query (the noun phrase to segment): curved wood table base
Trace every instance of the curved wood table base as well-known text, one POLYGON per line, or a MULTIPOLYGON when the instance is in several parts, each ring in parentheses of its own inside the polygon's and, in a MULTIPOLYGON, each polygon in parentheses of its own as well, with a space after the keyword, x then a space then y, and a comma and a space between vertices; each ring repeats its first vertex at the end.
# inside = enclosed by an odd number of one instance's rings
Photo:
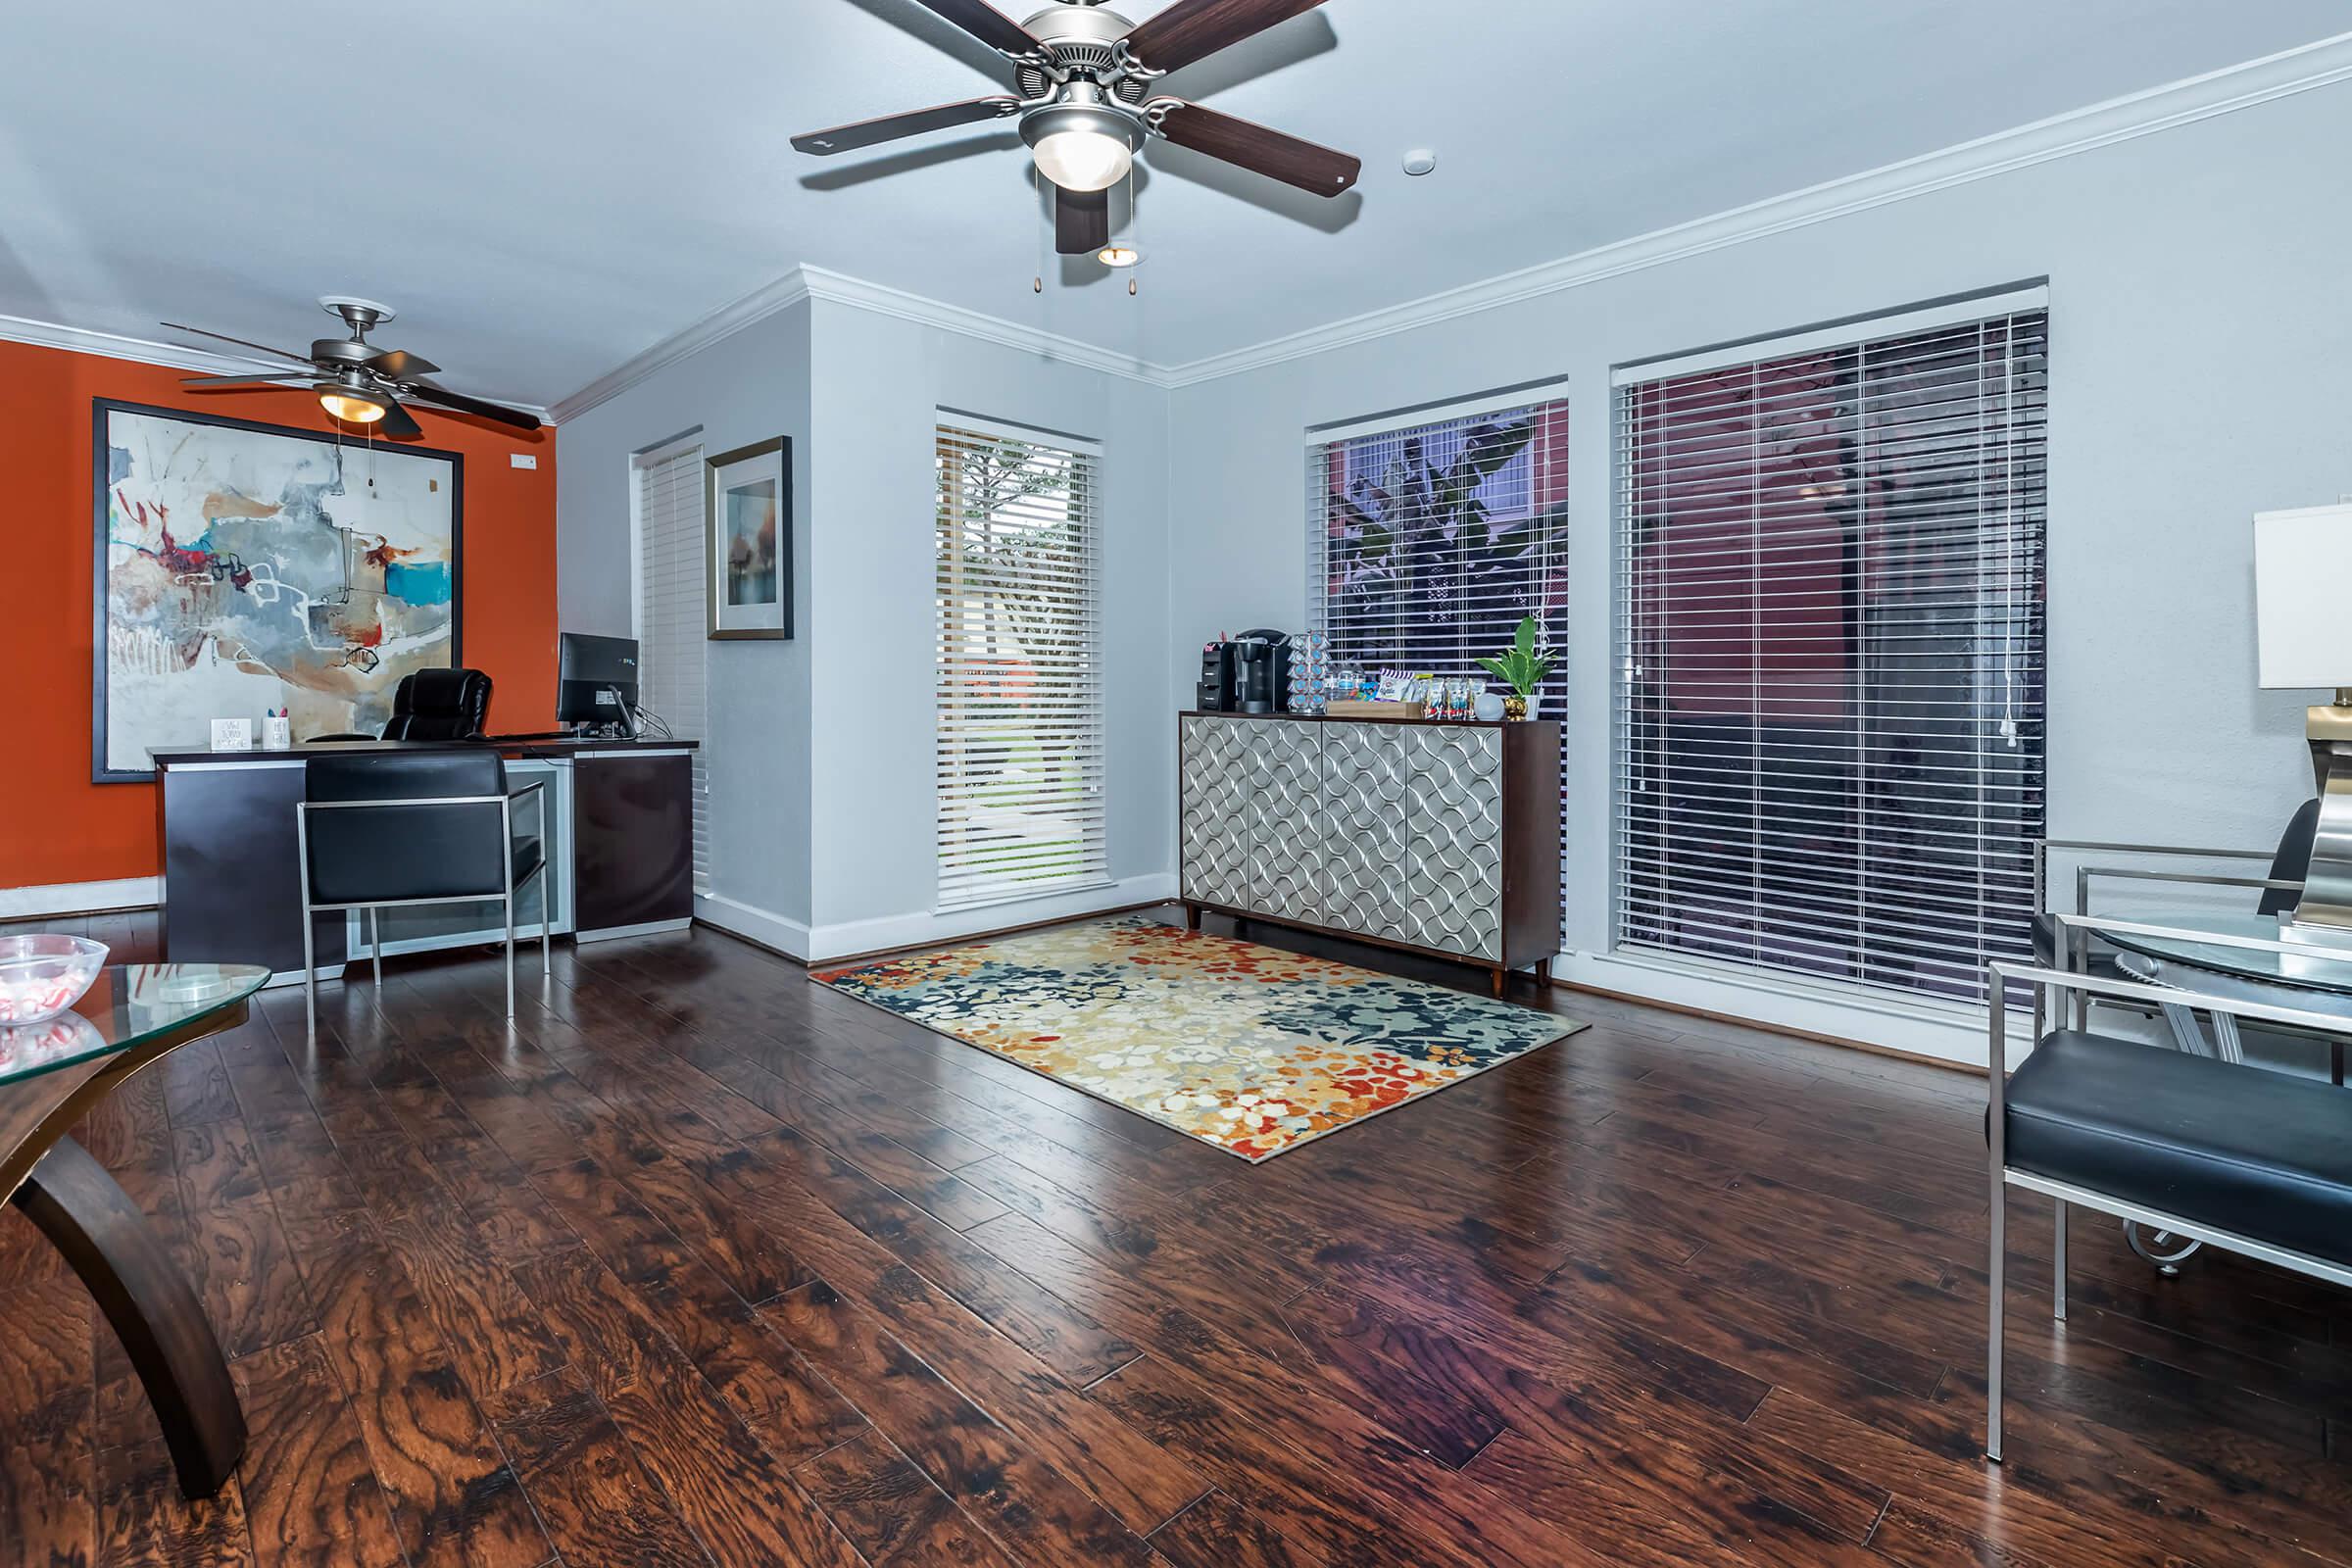
POLYGON ((99 1303, 137 1371, 162 1426, 184 1494, 192 1498, 217 1494, 242 1456, 248 1434, 222 1352, 192 1287, 154 1237, 144 1216, 103 1166, 66 1133, 113 1089, 171 1051, 245 1022, 250 1004, 241 1002, 120 1053, 0 1087, 0 1195, 21 1208, 60 1251, 99 1303))
POLYGON ((247 1431, 226 1363, 191 1286, 155 1240, 142 1213, 104 1168, 69 1136, 58 1139, 12 1199, 61 1252, 100 1304, 136 1370, 158 1416, 185 1495, 201 1498, 219 1493, 244 1452, 247 1431))

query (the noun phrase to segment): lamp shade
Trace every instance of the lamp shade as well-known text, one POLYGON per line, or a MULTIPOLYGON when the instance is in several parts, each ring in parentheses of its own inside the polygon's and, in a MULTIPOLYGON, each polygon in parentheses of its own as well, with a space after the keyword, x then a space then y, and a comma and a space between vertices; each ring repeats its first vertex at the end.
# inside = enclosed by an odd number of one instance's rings
POLYGON ((2260 686, 2267 689, 2352 687, 2352 504, 2258 514, 2254 519, 2260 686))

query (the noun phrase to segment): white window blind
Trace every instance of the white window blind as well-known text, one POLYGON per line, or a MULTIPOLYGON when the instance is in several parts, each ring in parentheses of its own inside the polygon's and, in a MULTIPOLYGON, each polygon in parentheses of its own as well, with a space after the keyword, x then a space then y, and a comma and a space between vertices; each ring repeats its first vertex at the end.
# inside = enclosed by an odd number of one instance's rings
MULTIPOLYGON (((678 739, 707 739, 707 589, 705 581, 705 479, 702 448, 696 445, 645 455, 636 460, 637 583, 636 635, 639 642, 639 708, 662 720, 678 739)), ((700 748, 693 754, 693 875, 697 893, 710 891, 707 763, 700 748)))
POLYGON ((1620 944, 1956 1000, 1982 998, 1986 959, 2030 953, 2032 844, 2043 833, 2046 310, 1981 305, 1974 318, 1881 329, 1871 340, 1753 350, 1745 362, 1621 381, 1618 439, 1617 933, 1620 944))
POLYGON ((958 422, 937 428, 936 480, 938 902, 945 908, 990 904, 1107 883, 1096 458, 1094 454, 958 422))
MULTIPOLYGON (((1351 433, 1309 444, 1307 455, 1309 624, 1328 635, 1334 663, 1492 680, 1474 662, 1508 648, 1522 617, 1534 614, 1556 661, 1564 647, 1567 572, 1568 407, 1563 401, 1469 410, 1398 427, 1351 433)), ((1565 682, 1556 676, 1541 689, 1536 717, 1562 717, 1565 682)))

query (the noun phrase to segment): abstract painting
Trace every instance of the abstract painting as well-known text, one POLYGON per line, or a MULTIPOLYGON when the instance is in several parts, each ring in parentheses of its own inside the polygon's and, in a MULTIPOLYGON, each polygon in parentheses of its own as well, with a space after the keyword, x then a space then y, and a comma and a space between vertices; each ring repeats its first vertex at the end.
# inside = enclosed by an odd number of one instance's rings
POLYGON ((94 403, 95 577, 93 778, 102 783, 151 778, 150 749, 205 748, 211 719, 288 711, 294 736, 380 731, 400 678, 414 670, 458 662, 462 461, 455 453, 361 442, 159 408, 99 400, 94 403))
POLYGON ((709 459, 707 567, 709 574, 709 638, 716 640, 760 638, 785 639, 791 636, 791 471, 789 439, 781 437, 709 459))

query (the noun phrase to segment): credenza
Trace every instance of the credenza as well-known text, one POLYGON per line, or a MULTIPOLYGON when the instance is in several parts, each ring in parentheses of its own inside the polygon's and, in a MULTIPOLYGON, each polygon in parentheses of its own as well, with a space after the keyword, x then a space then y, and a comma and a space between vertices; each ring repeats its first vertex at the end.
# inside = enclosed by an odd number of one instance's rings
POLYGON ((1509 970, 1532 967, 1546 984, 1561 928, 1560 727, 1548 720, 1488 723, 1184 712, 1179 715, 1181 898, 1195 929, 1203 910, 1334 934, 1489 968, 1497 996, 1509 970))

